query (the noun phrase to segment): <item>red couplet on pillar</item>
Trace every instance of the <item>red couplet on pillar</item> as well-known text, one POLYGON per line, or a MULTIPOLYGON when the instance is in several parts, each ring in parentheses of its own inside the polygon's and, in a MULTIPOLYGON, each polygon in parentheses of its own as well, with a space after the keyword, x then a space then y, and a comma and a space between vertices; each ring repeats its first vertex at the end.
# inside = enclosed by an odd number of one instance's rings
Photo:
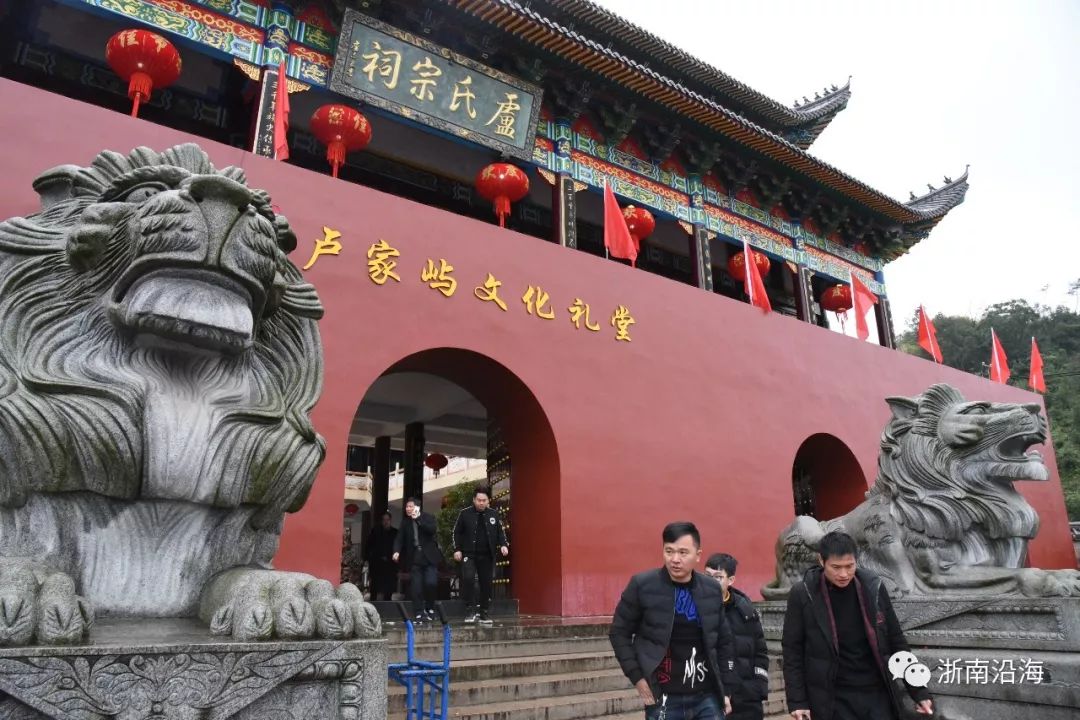
POLYGON ((329 104, 319 107, 311 117, 310 126, 312 132, 318 140, 327 146, 327 160, 331 164, 333 177, 337 179, 340 166, 344 163, 347 153, 362 150, 368 145, 372 136, 371 126, 364 115, 350 107, 338 104, 329 104))
POLYGON ((509 214, 512 202, 516 202, 522 199, 529 191, 529 182, 525 173, 515 166, 507 163, 493 163, 483 168, 478 174, 475 182, 478 193, 484 198, 492 202, 495 213, 499 219, 500 227, 505 227, 505 218, 509 214))
POLYGON ((169 41, 160 35, 143 29, 132 29, 115 33, 106 44, 106 60, 114 72, 129 83, 128 96, 133 102, 131 116, 137 117, 139 105, 149 100, 152 90, 167 87, 177 80, 181 72, 182 64, 178 51, 169 41))

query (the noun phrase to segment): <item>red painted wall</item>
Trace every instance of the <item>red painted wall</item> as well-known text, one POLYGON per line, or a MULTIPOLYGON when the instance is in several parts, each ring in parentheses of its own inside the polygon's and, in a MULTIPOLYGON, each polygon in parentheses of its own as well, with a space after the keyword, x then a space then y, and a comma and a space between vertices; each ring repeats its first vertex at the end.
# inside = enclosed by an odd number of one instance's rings
MULTIPOLYGON (((660 563, 660 528, 671 519, 690 519, 700 524, 705 552, 726 551, 740 558, 740 584, 752 593, 770 578, 776 533, 792 519, 791 468, 801 442, 815 433, 831 433, 851 449, 868 479, 875 476, 879 434, 889 415, 884 396, 917 393, 933 382, 951 382, 971 398, 1041 403, 1037 396, 833 333, 595 257, 205 141, 216 165, 243 165, 253 186, 268 189, 301 238, 293 260, 304 265, 324 224, 342 232, 342 254, 322 257, 306 275, 320 291, 327 313, 321 324, 326 354, 325 391, 315 413, 316 427, 328 440, 328 456, 306 508, 287 519, 278 566, 334 577, 338 574, 344 458, 348 428, 362 396, 381 373, 408 356, 434 348, 460 348, 493 361, 454 361, 449 368, 502 418, 536 401, 524 416, 547 418, 557 458, 521 424, 513 427, 514 468, 535 468, 514 480, 515 579, 523 610, 573 615, 610 613, 630 573, 660 563), (400 282, 377 287, 366 276, 366 249, 381 237, 398 249, 400 282), (419 281, 427 258, 453 263, 460 287, 447 299, 419 281), (540 285, 551 297, 557 319, 548 321, 526 314, 521 295, 529 285, 540 285), (599 333, 573 329, 565 310, 577 297, 590 304, 599 333), (507 312, 473 297, 489 271, 501 281, 507 312), (632 343, 615 342, 608 318, 618 304, 630 307, 632 343), (521 380, 520 386, 491 370, 500 365, 521 380)), ((194 137, 0 79, 0 130, 5 156, 0 217, 31 213, 37 204, 29 182, 43 169, 63 163, 87 163, 103 147, 125 152, 139 143, 159 149, 194 137)), ((1019 486, 1042 516, 1042 531, 1030 548, 1033 566, 1075 567, 1054 454, 1046 448, 1051 482, 1019 486)))

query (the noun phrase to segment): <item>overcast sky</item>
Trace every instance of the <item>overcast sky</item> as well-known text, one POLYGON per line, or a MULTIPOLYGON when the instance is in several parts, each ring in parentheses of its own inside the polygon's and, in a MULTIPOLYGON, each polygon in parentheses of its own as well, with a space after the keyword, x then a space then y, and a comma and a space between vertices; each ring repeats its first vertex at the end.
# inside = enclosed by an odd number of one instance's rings
POLYGON ((931 313, 979 315, 989 304, 1014 298, 1073 307, 1076 300, 1066 295, 1069 282, 1080 279, 1080 215, 1076 195, 1080 190, 1080 2, 1073 0, 905 1, 709 0, 600 0, 600 4, 785 105, 853 76, 851 100, 809 150, 812 154, 885 193, 906 201, 909 189, 921 195, 929 182, 940 188, 944 174, 955 179, 970 162, 970 189, 965 202, 950 214, 906 256, 885 267, 886 285, 900 329, 920 303, 931 313))

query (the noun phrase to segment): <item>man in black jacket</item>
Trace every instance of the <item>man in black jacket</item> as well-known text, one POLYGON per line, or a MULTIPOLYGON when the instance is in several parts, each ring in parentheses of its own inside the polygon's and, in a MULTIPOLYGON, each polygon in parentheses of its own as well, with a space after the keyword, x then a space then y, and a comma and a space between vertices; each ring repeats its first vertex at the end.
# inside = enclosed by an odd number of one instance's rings
POLYGON ((716 580, 721 588, 726 618, 731 629, 734 641, 735 674, 738 682, 730 690, 733 712, 727 716, 727 720, 763 720, 763 702, 768 696, 768 656, 765 638, 759 615, 750 599, 734 586, 738 560, 729 554, 717 553, 708 558, 705 573, 716 580))
POLYGON ((462 593, 466 608, 466 623, 478 622, 491 625, 489 610, 493 592, 493 575, 496 556, 507 557, 509 550, 506 535, 496 510, 490 507, 490 494, 487 488, 478 487, 474 490, 473 505, 460 511, 453 530, 454 559, 462 565, 462 593), (480 596, 478 602, 475 597, 475 586, 479 578, 480 596))
MULTIPOLYGON (((887 666, 890 655, 909 648, 881 578, 856 566, 857 545, 847 533, 835 531, 826 534, 819 544, 819 566, 807 571, 802 582, 795 584, 789 595, 783 631, 783 668, 788 709, 795 720, 894 720, 901 717, 901 692, 891 681, 887 666)), ((915 701, 918 714, 933 714, 932 700, 927 689, 908 685, 907 691, 915 701)))
POLYGON ((633 576, 623 593, 614 614, 609 637, 621 669, 637 689, 645 707, 645 717, 650 720, 718 720, 731 709, 728 687, 735 682, 731 634, 723 613, 719 586, 708 577, 693 572, 701 556, 699 532, 691 522, 675 522, 666 526, 662 532, 664 567, 646 571, 633 576))
POLYGON ((382 514, 379 524, 371 529, 366 543, 365 554, 369 569, 372 601, 381 600, 391 601, 397 585, 397 567, 392 559, 398 530, 393 527, 391 513, 387 511, 382 514))
POLYGON ((442 557, 436 538, 436 519, 432 514, 421 512, 419 500, 410 497, 405 503, 405 515, 401 528, 395 537, 393 558, 394 562, 404 559, 403 566, 409 569, 412 607, 417 622, 430 622, 435 620, 434 607, 438 576, 437 570, 442 557))

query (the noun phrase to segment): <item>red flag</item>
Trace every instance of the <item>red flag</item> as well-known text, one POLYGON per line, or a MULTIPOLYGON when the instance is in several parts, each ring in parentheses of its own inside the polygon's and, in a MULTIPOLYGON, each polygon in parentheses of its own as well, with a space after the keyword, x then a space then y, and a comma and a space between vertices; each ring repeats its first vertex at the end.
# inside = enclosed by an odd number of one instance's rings
POLYGON ((942 363, 942 356, 936 336, 936 330, 924 307, 920 306, 918 310, 919 315, 918 330, 918 345, 931 355, 935 362, 942 363))
POLYGON ((624 216, 613 193, 609 184, 605 181, 604 190, 604 243, 611 256, 630 260, 632 266, 636 266, 638 251, 629 230, 624 216))
POLYGON ((744 265, 744 290, 748 297, 751 304, 767 313, 772 311, 770 302, 760 273, 753 259, 753 254, 745 240, 744 243, 743 255, 744 265))
POLYGON ((1043 373, 1043 362, 1035 338, 1032 336, 1032 343, 1030 369, 1029 379, 1028 384, 1030 389, 1043 393, 1047 392, 1043 373))
POLYGON ((865 342, 869 336, 869 329, 866 319, 866 315, 874 304, 879 303, 876 295, 852 273, 851 277, 852 294, 855 316, 857 338, 865 342))
POLYGON ((1007 362, 1007 358, 998 338, 995 331, 991 328, 992 340, 992 352, 990 372, 990 381, 1006 384, 1011 374, 1007 362))
POLYGON ((290 110, 287 85, 286 64, 282 61, 279 67, 276 92, 274 126, 274 158, 283 161, 289 159, 289 150, 287 141, 288 117, 290 110))

